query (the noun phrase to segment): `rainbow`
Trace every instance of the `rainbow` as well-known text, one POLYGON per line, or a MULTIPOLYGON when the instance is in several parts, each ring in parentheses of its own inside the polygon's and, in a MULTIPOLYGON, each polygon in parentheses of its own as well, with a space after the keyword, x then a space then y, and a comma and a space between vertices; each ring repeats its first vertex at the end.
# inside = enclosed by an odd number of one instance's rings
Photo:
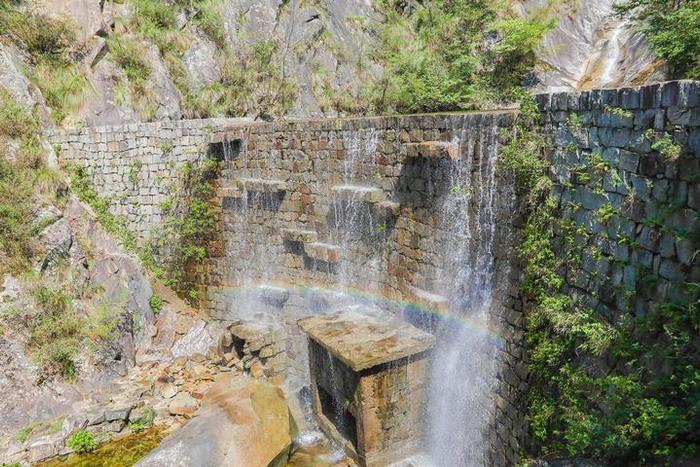
POLYGON ((505 337, 497 330, 465 315, 429 306, 424 303, 403 298, 397 299, 388 297, 373 291, 369 291, 351 287, 326 287, 316 284, 310 285, 274 280, 265 282, 235 286, 228 286, 216 287, 216 291, 225 291, 234 297, 253 296, 260 295, 261 289, 270 288, 283 289, 302 296, 306 296, 320 292, 339 294, 361 301, 385 307, 402 310, 407 321, 415 323, 428 321, 467 331, 475 335, 486 337, 491 344, 500 348, 506 343, 505 337))

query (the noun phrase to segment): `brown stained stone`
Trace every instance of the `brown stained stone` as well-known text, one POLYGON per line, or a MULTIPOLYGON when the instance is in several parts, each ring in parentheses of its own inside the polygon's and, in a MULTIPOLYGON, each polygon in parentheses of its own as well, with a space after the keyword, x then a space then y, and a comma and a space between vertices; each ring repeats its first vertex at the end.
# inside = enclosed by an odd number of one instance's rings
POLYGON ((427 158, 431 159, 448 158, 455 160, 459 159, 459 149, 456 143, 436 141, 424 141, 426 142, 410 143, 406 144, 407 156, 415 158, 427 158))
POLYGON ((312 383, 312 398, 314 411, 321 426, 327 434, 338 441, 361 466, 370 467, 386 466, 403 458, 418 450, 422 440, 421 420, 425 397, 425 383, 427 352, 434 344, 434 337, 406 323, 398 322, 387 323, 355 312, 344 312, 326 316, 306 318, 299 321, 299 326, 309 334, 309 358, 312 383), (337 406, 344 407, 339 414, 337 406))
POLYGON ((391 323, 376 321, 364 315, 354 312, 346 312, 323 316, 316 316, 299 320, 299 325, 307 334, 356 372, 424 352, 432 348, 435 343, 435 339, 432 335, 403 322, 391 323))
POLYGON ((186 392, 181 392, 172 398, 168 406, 168 410, 171 415, 181 415, 189 417, 195 414, 199 407, 199 402, 186 392))

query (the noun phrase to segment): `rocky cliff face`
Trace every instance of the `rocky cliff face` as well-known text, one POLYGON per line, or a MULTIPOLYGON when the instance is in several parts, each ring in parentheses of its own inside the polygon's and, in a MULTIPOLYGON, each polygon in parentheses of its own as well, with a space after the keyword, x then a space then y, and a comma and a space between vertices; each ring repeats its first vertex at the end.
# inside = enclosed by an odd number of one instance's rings
MULTIPOLYGON (((223 17, 223 41, 236 53, 249 49, 261 41, 274 40, 277 45, 282 78, 288 78, 295 86, 288 115, 303 116, 333 115, 341 99, 355 96, 366 77, 381 75, 382 67, 369 58, 375 41, 364 26, 383 20, 372 0, 327 1, 279 0, 222 0, 218 7, 223 17)), ((114 32, 130 34, 128 22, 136 10, 130 3, 100 2, 89 0, 42 0, 35 8, 57 18, 67 18, 77 29, 76 39, 80 42, 79 67, 90 83, 79 108, 63 122, 64 126, 113 124, 151 120, 174 120, 193 116, 183 101, 182 89, 175 83, 187 81, 195 94, 205 86, 221 81, 226 71, 222 69, 222 43, 217 44, 193 20, 197 13, 185 11, 178 18, 179 27, 188 38, 186 51, 180 59, 186 76, 177 78, 156 46, 142 41, 142 57, 152 68, 145 86, 147 105, 138 102, 137 96, 123 91, 129 73, 118 65, 108 44, 114 32)), ((537 74, 537 90, 565 90, 638 84, 663 78, 664 68, 649 50, 644 38, 628 23, 613 15, 613 0, 524 0, 512 4, 517 13, 543 19, 557 17, 558 24, 547 36, 541 53, 542 63, 537 74)), ((18 99, 44 107, 42 97, 22 72, 28 61, 16 47, 6 44, 0 51, 0 59, 5 64, 0 71, 0 83, 11 89, 18 99)), ((272 86, 269 94, 280 93, 272 86)))
POLYGON ((554 29, 546 36, 541 54, 542 64, 538 72, 538 91, 560 91, 589 89, 605 87, 609 88, 662 80, 665 73, 664 66, 649 49, 645 38, 627 21, 615 15, 613 8, 616 0, 526 0, 516 3, 515 8, 520 14, 548 18, 555 17, 558 21, 554 29))

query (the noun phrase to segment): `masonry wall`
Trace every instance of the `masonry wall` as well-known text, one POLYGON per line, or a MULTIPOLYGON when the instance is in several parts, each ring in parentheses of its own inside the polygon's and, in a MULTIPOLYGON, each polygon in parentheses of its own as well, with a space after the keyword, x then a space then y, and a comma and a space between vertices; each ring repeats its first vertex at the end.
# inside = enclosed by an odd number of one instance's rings
MULTIPOLYGON (((645 316, 650 307, 663 303, 684 301, 683 283, 700 281, 700 266, 697 255, 700 245, 700 82, 682 81, 642 87, 540 96, 540 103, 545 112, 545 130, 552 140, 554 190, 564 219, 583 229, 577 237, 583 249, 580 270, 567 272, 567 290, 577 301, 595 310, 607 321, 616 322, 626 316, 645 316), (670 156, 660 143, 664 138, 681 150, 677 156, 670 156)), ((556 232, 560 254, 565 252, 564 232, 556 232)))
MULTIPOLYGON (((364 296, 383 297, 387 309, 397 314, 418 309, 421 313, 445 311, 450 280, 460 266, 448 246, 471 240, 474 252, 463 261, 476 261, 480 245, 488 239, 489 253, 495 256, 493 267, 494 301, 490 326, 503 337, 500 349, 508 374, 498 372, 500 401, 491 416, 502 425, 488 437, 495 464, 513 463, 517 455, 517 441, 522 425, 517 406, 509 402, 525 386, 520 311, 517 307, 517 285, 513 283, 513 191, 509 179, 497 175, 497 157, 503 129, 512 127, 514 114, 506 113, 363 118, 273 123, 254 123, 231 120, 183 121, 47 132, 50 143, 60 146, 60 162, 83 165, 100 194, 109 198, 112 212, 123 217, 142 241, 158 233, 165 219, 161 205, 175 196, 182 163, 201 160, 213 154, 225 156, 217 203, 222 209, 221 227, 223 244, 211 250, 215 253, 199 271, 207 308, 215 319, 252 318, 274 313, 274 309, 264 311, 259 301, 241 299, 240 290, 262 283, 291 288, 302 286, 356 290, 364 296), (470 198, 468 211, 452 213, 455 195, 470 198), (493 231, 484 228, 484 216, 491 218, 493 231)), ((284 312, 290 365, 301 371, 303 351, 295 324, 305 311, 284 312)), ((327 294, 312 305, 320 310, 329 299, 327 294)))

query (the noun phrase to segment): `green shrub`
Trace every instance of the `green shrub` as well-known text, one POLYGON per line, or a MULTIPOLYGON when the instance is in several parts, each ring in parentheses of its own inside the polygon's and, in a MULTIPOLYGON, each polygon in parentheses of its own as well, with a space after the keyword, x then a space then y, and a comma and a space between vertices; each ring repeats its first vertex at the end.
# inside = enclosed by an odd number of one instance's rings
POLYGON ((132 431, 137 433, 142 431, 152 426, 155 418, 155 411, 150 407, 144 414, 132 422, 131 422, 129 426, 132 431))
POLYGON ((146 60, 144 47, 139 43, 137 39, 124 36, 111 36, 108 41, 110 52, 110 58, 119 66, 123 69, 130 83, 138 89, 141 89, 150 76, 152 71, 150 66, 146 60))
POLYGON ((89 81, 82 71, 74 64, 57 64, 47 61, 39 61, 31 71, 30 76, 33 82, 41 91, 48 105, 52 110, 52 119, 58 123, 63 123, 65 119, 83 106, 92 91, 89 81))
POLYGON ((35 11, 18 11, 11 2, 1 2, 0 7, 0 35, 7 37, 24 48, 36 59, 45 59, 53 63, 65 63, 66 55, 75 42, 75 34, 71 24, 64 20, 56 19, 35 11))
POLYGON ((535 20, 525 20, 509 15, 500 2, 436 0, 417 4, 411 8, 405 8, 404 2, 387 0, 380 4, 386 16, 386 22, 378 26, 375 32, 381 39, 373 58, 383 66, 386 75, 378 81, 370 84, 371 105, 375 111, 422 112, 468 109, 489 104, 515 100, 525 77, 534 67, 536 50, 545 32, 551 27, 551 23, 542 23, 535 20), (496 33, 500 38, 492 48, 486 47, 487 36, 496 33))
POLYGON ((676 160, 681 156, 682 150, 681 146, 675 143, 672 137, 668 134, 664 134, 661 138, 654 142, 651 147, 653 150, 658 151, 663 158, 667 160, 676 160))
POLYGON ((0 86, 0 135, 10 138, 18 139, 28 134, 38 132, 38 121, 21 106, 4 87, 0 86))
POLYGON ((67 440, 67 445, 76 452, 80 454, 91 452, 97 449, 98 443, 95 437, 91 432, 84 430, 79 430, 72 434, 67 440))
MULTIPOLYGON (((577 299, 565 288, 568 277, 583 273, 581 263, 585 254, 594 260, 614 261, 603 255, 596 245, 596 237, 570 218, 569 206, 560 206, 556 197, 542 197, 541 183, 531 181, 548 173, 548 163, 541 167, 531 159, 544 153, 544 146, 537 143, 538 137, 520 129, 517 147, 503 152, 503 164, 525 180, 519 194, 524 199, 538 199, 538 203, 528 203, 529 213, 519 252, 524 261, 525 278, 522 287, 529 304, 526 316, 526 338, 530 374, 527 413, 535 457, 583 457, 599 459, 611 465, 670 463, 698 453, 700 426, 700 348, 696 337, 700 329, 700 285, 692 283, 676 284, 676 297, 659 299, 651 303, 646 316, 634 316, 630 305, 619 299, 615 310, 616 318, 612 323, 577 299), (515 149, 528 146, 529 140, 535 150, 524 155, 515 149)), ((613 169, 594 152, 576 170, 576 179, 590 187, 613 169)), ((634 283, 616 287, 615 294, 621 298, 644 296, 656 288, 656 275, 641 268, 634 283)), ((615 216, 624 217, 624 211, 608 203, 598 210, 596 219, 604 225, 615 216)), ((671 228, 659 217, 651 227, 663 231, 671 228)), ((618 237, 620 244, 633 245, 634 240, 618 237)), ((607 284, 609 277, 594 278, 607 284)))
POLYGON ((630 15, 639 23, 642 31, 646 34, 652 47, 657 54, 669 63, 672 78, 700 79, 700 30, 700 0, 628 0, 616 6, 620 13, 630 15))
POLYGON ((84 323, 76 314, 71 297, 62 290, 45 285, 39 285, 32 290, 32 294, 39 308, 33 315, 27 317, 27 325, 30 335, 30 348, 35 359, 42 364, 45 372, 49 374, 58 373, 69 379, 74 378, 77 374, 76 359, 80 351, 83 334, 85 327, 84 323))
POLYGON ((77 44, 73 25, 67 21, 50 17, 32 9, 27 11, 17 9, 13 2, 5 2, 0 5, 0 35, 5 36, 26 50, 31 56, 33 62, 28 74, 33 83, 41 90, 47 104, 52 110, 52 117, 57 123, 61 123, 69 115, 79 109, 86 99, 90 90, 88 80, 76 65, 71 55, 77 44))
POLYGON ((149 300, 149 304, 151 308, 156 314, 160 312, 162 310, 164 303, 163 299, 160 296, 156 295, 152 295, 149 300))

